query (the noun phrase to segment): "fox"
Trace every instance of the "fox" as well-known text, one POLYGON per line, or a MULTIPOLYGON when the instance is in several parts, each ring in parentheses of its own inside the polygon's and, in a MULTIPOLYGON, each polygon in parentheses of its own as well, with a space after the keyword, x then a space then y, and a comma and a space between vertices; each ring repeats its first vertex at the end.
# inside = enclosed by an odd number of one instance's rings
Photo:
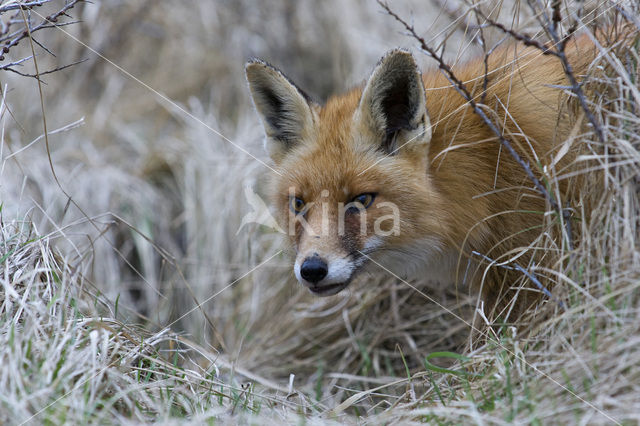
MULTIPOLYGON (((437 68, 421 71, 411 51, 399 47, 384 54, 364 83, 330 98, 323 104, 312 99, 277 68, 260 59, 251 59, 244 65, 250 94, 264 130, 266 148, 275 168, 271 189, 271 202, 295 252, 293 271, 297 280, 315 296, 332 296, 346 289, 360 273, 376 265, 399 278, 423 280, 475 289, 488 310, 515 304, 522 310, 544 293, 532 284, 524 291, 514 288, 514 267, 481 269, 482 261, 527 264, 526 249, 540 234, 550 202, 537 190, 523 170, 522 162, 506 151, 498 136, 472 108, 450 79, 437 68), (469 274, 470 264, 480 273, 469 274)), ((587 127, 577 111, 577 100, 565 90, 570 84, 561 62, 553 55, 543 55, 540 49, 514 41, 488 54, 451 67, 453 73, 496 124, 502 135, 542 182, 558 176, 572 164, 576 153, 569 146, 587 127)), ((598 49, 586 36, 576 36, 566 44, 565 53, 577 79, 587 76, 598 49)), ((562 203, 573 186, 568 179, 555 179, 554 193, 562 203)))

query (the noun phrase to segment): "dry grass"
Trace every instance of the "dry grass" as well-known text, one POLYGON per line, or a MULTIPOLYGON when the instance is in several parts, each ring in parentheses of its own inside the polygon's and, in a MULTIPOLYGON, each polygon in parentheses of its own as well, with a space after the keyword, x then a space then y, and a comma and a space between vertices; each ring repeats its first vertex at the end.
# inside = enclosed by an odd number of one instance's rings
MULTIPOLYGON (((415 45, 376 4, 279 0, 257 5, 248 1, 171 2, 139 1, 86 4, 72 11, 83 23, 48 32, 47 45, 58 57, 38 52, 41 70, 87 58, 85 63, 43 77, 45 110, 50 132, 51 158, 61 185, 83 211, 69 201, 52 176, 42 134, 39 92, 34 79, 2 74, 0 169, 0 423, 119 423, 191 421, 317 423, 461 422, 490 423, 634 423, 640 421, 640 243, 640 112, 638 38, 632 48, 603 49, 592 77, 594 93, 589 100, 606 138, 603 144, 593 132, 577 135, 571 148, 584 153, 577 162, 583 176, 573 224, 577 241, 571 246, 542 233, 535 245, 545 266, 531 264, 528 269, 554 284, 554 300, 547 300, 518 322, 486 328, 475 296, 413 282, 419 291, 381 271, 361 278, 348 292, 328 299, 314 299, 294 282, 286 248, 278 235, 250 225, 238 231, 242 216, 251 210, 243 195, 246 185, 261 193, 270 170, 251 156, 269 164, 262 147, 262 131, 249 103, 242 66, 249 56, 260 56, 283 68, 318 100, 360 81, 387 48, 415 45), (215 132, 221 133, 252 155, 245 154, 215 132), (488 334, 480 340, 469 324, 488 334), (440 355, 428 365, 424 358, 440 355)), ((392 3, 399 15, 412 18, 419 33, 453 62, 484 51, 470 26, 477 23, 467 3, 400 1, 392 3)), ((482 2, 485 15, 533 36, 540 28, 525 1, 482 2)), ((618 4, 637 24, 640 14, 631 3, 569 2, 566 6, 587 21, 610 22, 618 4)), ((488 27, 484 35, 488 47, 501 40, 502 32, 488 27)), ((549 212, 549 231, 559 227, 549 212)))

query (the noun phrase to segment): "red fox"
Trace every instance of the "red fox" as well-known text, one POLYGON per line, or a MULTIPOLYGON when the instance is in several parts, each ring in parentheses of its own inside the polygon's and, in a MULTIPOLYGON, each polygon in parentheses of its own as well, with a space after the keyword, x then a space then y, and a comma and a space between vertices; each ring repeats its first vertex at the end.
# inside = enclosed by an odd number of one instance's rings
MULTIPOLYGON (((505 300, 513 283, 505 273, 485 274, 483 270, 471 278, 468 264, 477 265, 484 259, 523 261, 517 250, 530 244, 543 225, 547 202, 494 134, 441 72, 433 70, 421 73, 411 52, 397 48, 384 55, 364 84, 342 95, 331 97, 323 106, 313 101, 280 71, 259 59, 246 64, 246 74, 253 101, 266 133, 266 145, 278 173, 274 181, 272 199, 297 255, 293 268, 298 281, 316 295, 327 296, 343 291, 365 266, 376 263, 398 275, 457 285, 466 283, 479 288, 486 305, 494 307, 505 300)), ((519 154, 542 180, 570 164, 573 150, 559 150, 569 136, 585 129, 571 112, 575 101, 562 89, 569 85, 559 58, 541 54, 540 50, 515 43, 494 51, 488 58, 486 78, 483 57, 452 69, 519 154)), ((565 51, 577 77, 586 75, 597 50, 587 37, 570 40, 565 51)), ((561 196, 568 186, 564 180, 554 190, 561 196)))

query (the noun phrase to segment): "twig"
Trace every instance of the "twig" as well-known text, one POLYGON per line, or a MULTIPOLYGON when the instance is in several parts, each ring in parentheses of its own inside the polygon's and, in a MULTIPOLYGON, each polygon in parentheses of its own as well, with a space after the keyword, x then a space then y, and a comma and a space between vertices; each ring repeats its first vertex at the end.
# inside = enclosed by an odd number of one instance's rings
POLYGON ((487 22, 491 27, 495 27, 513 38, 521 42, 526 46, 535 47, 539 49, 543 55, 551 55, 555 53, 549 49, 549 47, 537 40, 531 38, 523 34, 518 33, 513 30, 506 27, 502 24, 486 16, 477 8, 475 8, 475 13, 487 22))
MULTIPOLYGON (((565 51, 566 45, 576 31, 575 25, 570 28, 566 36, 559 38, 557 30, 559 28, 562 17, 560 10, 560 1, 554 1, 552 19, 546 22, 541 24, 549 34, 553 42, 550 46, 546 44, 510 29, 486 16, 476 8, 476 13, 484 19, 490 25, 498 29, 527 46, 536 48, 544 55, 551 55, 556 57, 561 61, 566 76, 570 84, 569 88, 577 98, 584 112, 587 119, 592 126, 597 136, 601 143, 605 144, 605 139, 603 130, 589 106, 581 85, 576 79, 571 65, 566 56, 565 51)), ((534 7, 530 2, 529 4, 533 9, 534 7)))
POLYGON ((0 14, 13 10, 22 9, 27 9, 31 8, 35 6, 41 6, 46 3, 50 2, 52 0, 37 0, 39 1, 23 2, 14 2, 10 3, 8 2, 0 6, 0 14))
POLYGON ((23 58, 13 62, 2 65, 0 65, 0 70, 2 69, 6 69, 15 66, 20 65, 25 62, 31 59, 32 57, 33 56, 30 56, 23 58))
POLYGON ((513 266, 498 262, 497 260, 492 259, 485 255, 475 250, 471 253, 482 258, 491 264, 500 267, 504 269, 512 270, 516 270, 520 272, 530 279, 548 298, 555 301, 561 308, 566 309, 565 304, 560 300, 553 296, 553 295, 540 281, 534 273, 529 271, 516 263, 512 263, 513 266))
POLYGON ((566 36, 560 37, 558 31, 562 17, 560 9, 560 2, 554 2, 552 6, 553 10, 552 19, 550 20, 545 12, 538 13, 531 0, 527 0, 529 5, 538 18, 541 26, 546 30, 553 43, 556 48, 553 54, 560 60, 566 75, 570 83, 570 89, 578 99, 581 107, 584 111, 587 119, 596 133, 596 135, 602 144, 606 143, 603 131, 595 116, 589 107, 581 85, 577 80, 573 71, 573 68, 567 58, 565 52, 566 45, 575 32, 576 28, 575 24, 570 28, 566 36), (544 17, 545 22, 541 22, 541 16, 544 17))
MULTIPOLYGON (((30 19, 24 16, 22 20, 14 19, 9 20, 5 27, 0 35, 0 44, 4 44, 0 56, 0 61, 4 60, 4 55, 8 53, 10 49, 20 43, 24 38, 29 37, 34 33, 43 29, 58 25, 57 22, 61 17, 68 16, 67 12, 78 4, 88 0, 71 0, 66 2, 58 11, 44 17, 40 23, 36 25, 32 25, 30 19), (18 30, 8 34, 11 25, 20 23, 25 24, 25 29, 18 30)), ((16 17, 35 6, 40 6, 53 0, 43 0, 24 3, 14 3, 3 6, 5 9, 0 8, 0 14, 10 10, 18 10, 16 17)), ((44 49, 51 53, 48 49, 44 49)))
MULTIPOLYGON (((75 62, 61 66, 57 67, 53 69, 41 72, 37 74, 33 74, 23 73, 12 68, 13 65, 16 65, 16 63, 6 64, 9 66, 1 66, 0 69, 13 72, 21 76, 34 78, 38 78, 44 75, 50 74, 70 67, 84 62, 88 60, 88 57, 75 62)), ((29 58, 25 58, 25 60, 31 58, 31 55, 29 58)))
POLYGON ((32 38, 33 42, 44 50, 48 53, 54 57, 57 57, 52 51, 37 40, 33 37, 32 38))
POLYGON ((386 3, 381 0, 377 0, 378 4, 391 16, 404 26, 407 31, 419 42, 421 49, 437 61, 439 67, 453 86, 463 97, 467 101, 474 111, 484 122, 497 137, 503 146, 507 149, 514 159, 518 162, 534 185, 549 203, 554 210, 567 219, 570 213, 564 211, 552 195, 534 174, 528 162, 522 158, 505 137, 493 121, 488 117, 480 106, 475 100, 463 82, 459 80, 449 65, 445 63, 443 57, 430 47, 422 37, 418 35, 413 26, 409 24, 392 10, 386 3))

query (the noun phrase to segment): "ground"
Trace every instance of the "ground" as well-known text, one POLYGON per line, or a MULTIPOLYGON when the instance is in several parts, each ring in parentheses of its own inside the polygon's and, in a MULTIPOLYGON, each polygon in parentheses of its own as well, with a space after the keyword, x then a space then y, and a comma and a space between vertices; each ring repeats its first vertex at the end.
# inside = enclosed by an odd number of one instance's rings
MULTIPOLYGON (((381 272, 364 275, 349 291, 328 299, 315 299, 294 281, 290 257, 279 234, 253 223, 240 227, 243 217, 252 211, 245 187, 264 196, 270 161, 262 146, 263 134, 244 81, 244 62, 258 56, 281 68, 319 101, 362 81, 385 51, 399 46, 411 49, 423 67, 437 66, 395 20, 374 2, 310 1, 135 1, 79 4, 68 12, 71 24, 33 34, 39 73, 78 61, 86 61, 36 79, 2 70, 0 179, 0 423, 101 423, 182 422, 331 424, 336 423, 635 423, 640 421, 640 293, 640 222, 640 134, 637 44, 623 53, 603 50, 597 73, 600 90, 588 101, 607 139, 603 142, 591 131, 574 141, 583 147, 584 198, 572 215, 579 244, 564 244, 542 234, 536 248, 555 262, 545 269, 529 269, 555 282, 553 294, 520 322, 487 325, 475 295, 397 279, 381 272), (43 115, 49 132, 44 139, 43 115)), ((484 26, 483 42, 478 35, 478 23, 467 2, 394 1, 391 6, 451 63, 477 55, 506 37, 500 29, 484 26)), ((640 15, 631 2, 568 2, 562 9, 566 25, 606 24, 625 15, 637 27, 640 15)), ((482 3, 483 13, 524 34, 546 40, 528 2, 510 1, 482 3)), ((32 55, 27 36, 0 63, 32 55)), ((55 1, 29 13, 34 21, 63 4, 55 1)), ((36 73, 32 59, 16 70, 36 73)))

